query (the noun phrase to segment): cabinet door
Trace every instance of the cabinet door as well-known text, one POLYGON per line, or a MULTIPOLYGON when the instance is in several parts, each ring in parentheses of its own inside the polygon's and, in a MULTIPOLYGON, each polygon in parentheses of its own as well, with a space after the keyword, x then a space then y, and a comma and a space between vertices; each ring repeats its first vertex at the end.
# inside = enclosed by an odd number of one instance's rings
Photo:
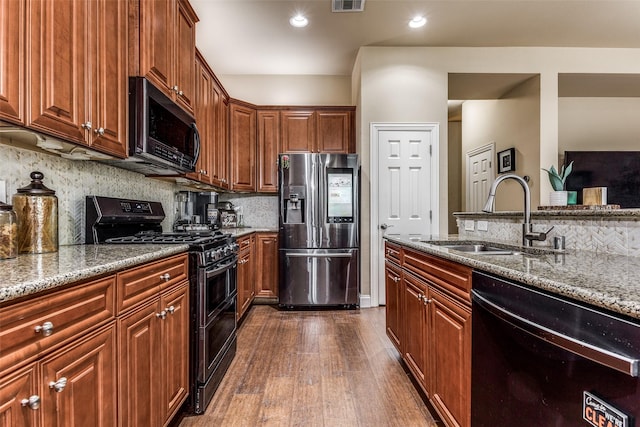
POLYGON ((29 368, 4 378, 0 382, 0 427, 32 427, 41 425, 41 412, 42 396, 39 395, 35 365, 31 365, 29 368), (30 398, 34 399, 33 408, 23 405, 21 400, 30 398))
POLYGON ((315 115, 313 111, 281 111, 281 123, 282 129, 281 134, 282 138, 281 143, 281 152, 285 153, 306 152, 312 152, 316 151, 315 136, 315 115))
POLYGON ((31 41, 28 51, 28 61, 30 65, 28 126, 34 129, 57 136, 63 139, 82 144, 86 144, 86 134, 82 125, 88 122, 86 101, 88 88, 86 67, 89 63, 87 56, 87 9, 89 2, 78 1, 28 0, 27 5, 29 12, 28 25, 31 41))
MULTIPOLYGON (((139 66, 138 75, 146 77, 169 96, 173 93, 171 89, 173 85, 173 46, 175 35, 174 16, 176 9, 176 0, 139 0, 138 4, 139 20, 139 43, 135 48, 139 50, 139 66)), ((135 31, 135 27, 131 29, 135 31)))
POLYGON ((91 104, 89 115, 92 126, 89 139, 92 147, 104 152, 120 157, 126 157, 127 125, 128 82, 127 69, 127 2, 107 0, 88 2, 92 9, 90 14, 91 42, 89 50, 89 55, 91 66, 91 93, 88 94, 91 104))
POLYGON ((189 384, 189 315, 188 292, 188 281, 170 290, 161 299, 161 311, 165 312, 166 316, 161 323, 162 327, 162 344, 160 353, 162 360, 162 371, 164 388, 162 396, 162 408, 160 413, 165 414, 164 422, 168 421, 178 410, 187 397, 189 384))
POLYGON ((238 296, 237 308, 238 314, 238 320, 243 316, 252 303, 255 294, 254 285, 254 267, 253 254, 255 243, 255 239, 253 234, 238 241, 240 248, 238 260, 237 278, 238 296))
POLYGON ((215 82, 213 86, 212 100, 214 107, 214 139, 212 157, 212 174, 211 183, 216 186, 225 189, 229 188, 229 142, 228 135, 229 113, 229 105, 228 100, 218 85, 215 82))
POLYGON ((405 334, 403 336, 404 359, 410 369, 420 384, 428 394, 425 378, 427 363, 425 344, 427 329, 426 305, 424 303, 424 299, 427 294, 427 285, 415 277, 407 273, 403 273, 402 281, 404 285, 403 299, 404 315, 403 321, 405 334))
POLYGON ((24 110, 25 85, 24 81, 25 71, 25 1, 4 0, 0 2, 0 28, 2 28, 2 37, 0 37, 0 119, 24 125, 24 110))
POLYGON ((280 130, 280 116, 278 111, 268 110, 264 110, 257 113, 258 131, 258 142, 257 146, 258 154, 258 179, 257 192, 276 193, 278 192, 277 184, 277 157, 279 152, 280 130))
POLYGON ((386 331, 387 335, 398 351, 402 354, 401 340, 402 324, 401 322, 402 296, 401 272, 400 268, 386 261, 385 268, 385 283, 386 303, 385 307, 386 315, 386 331))
POLYGON ((256 127, 256 109, 233 103, 231 105, 231 121, 230 125, 231 131, 231 189, 241 191, 255 191, 255 181, 256 135, 255 131, 256 127))
POLYGON ((43 401, 42 407, 45 426, 68 426, 72 427, 97 426, 113 426, 117 425, 116 414, 116 340, 115 324, 111 324, 108 328, 93 334, 78 344, 72 345, 44 359, 42 363, 42 379, 41 394, 43 401))
POLYGON ((175 57, 174 62, 176 69, 173 85, 176 95, 176 102, 193 115, 193 109, 195 94, 195 67, 194 63, 195 53, 195 27, 197 18, 188 2, 183 0, 178 0, 177 4, 175 28, 173 30, 176 36, 175 45, 175 57))
POLYGON ((256 278, 255 283, 256 287, 255 292, 255 297, 274 298, 278 297, 278 233, 258 233, 256 240, 256 278))
POLYGON ((120 343, 119 350, 119 425, 135 427, 155 427, 163 424, 163 414, 159 414, 158 403, 162 401, 162 386, 161 357, 158 353, 161 329, 159 324, 162 320, 157 316, 161 313, 158 308, 159 304, 156 299, 154 304, 147 305, 139 310, 119 320, 118 333, 120 343))
POLYGON ((428 349, 433 356, 434 363, 431 375, 431 401, 447 425, 456 426, 470 426, 471 398, 471 309, 457 303, 451 298, 436 290, 431 290, 430 317, 431 321, 430 333, 431 341, 428 349))
POLYGON ((196 165, 196 172, 187 174, 189 177, 205 183, 211 183, 211 150, 214 143, 213 136, 212 122, 214 119, 214 113, 212 101, 213 90, 212 83, 213 78, 201 56, 197 54, 196 61, 196 84, 195 111, 195 117, 200 136, 200 153, 196 165))
POLYGON ((337 112, 329 111, 316 111, 317 119, 317 149, 319 152, 338 153, 349 153, 351 148, 352 113, 349 111, 341 111, 337 112))

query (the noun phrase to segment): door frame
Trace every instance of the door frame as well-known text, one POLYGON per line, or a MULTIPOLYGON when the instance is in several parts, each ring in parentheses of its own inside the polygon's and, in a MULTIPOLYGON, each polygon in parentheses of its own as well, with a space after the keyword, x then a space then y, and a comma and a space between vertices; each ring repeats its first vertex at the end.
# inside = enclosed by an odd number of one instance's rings
POLYGON ((432 132, 434 136, 431 151, 430 163, 431 171, 430 181, 431 187, 431 198, 430 202, 432 214, 431 221, 433 233, 437 234, 439 227, 439 149, 440 141, 439 130, 440 122, 370 122, 370 163, 369 167, 370 185, 370 270, 370 307, 379 306, 381 289, 384 289, 384 275, 382 270, 384 265, 380 265, 380 254, 384 252, 384 244, 381 238, 381 232, 379 228, 378 205, 378 190, 379 178, 378 170, 380 131, 417 131, 432 132))
POLYGON ((496 145, 495 141, 492 141, 487 144, 470 150, 465 153, 466 166, 465 167, 465 209, 468 213, 471 202, 470 180, 471 158, 483 152, 490 152, 491 164, 490 168, 492 172, 490 186, 495 179, 495 173, 496 145))

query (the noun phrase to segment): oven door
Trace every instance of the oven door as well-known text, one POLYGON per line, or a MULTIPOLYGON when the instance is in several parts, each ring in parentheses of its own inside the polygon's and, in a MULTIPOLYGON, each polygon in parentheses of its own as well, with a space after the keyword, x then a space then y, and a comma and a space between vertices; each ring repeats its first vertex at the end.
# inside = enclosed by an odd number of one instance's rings
POLYGON ((201 384, 205 384, 214 372, 216 367, 224 355, 226 348, 232 343, 236 333, 236 296, 234 295, 225 302, 208 324, 199 328, 198 359, 197 381, 201 384))
POLYGON ((197 303, 199 304, 198 317, 198 326, 209 324, 222 308, 221 306, 229 299, 229 297, 236 294, 236 284, 237 258, 235 256, 222 264, 206 268, 201 268, 199 272, 197 303))

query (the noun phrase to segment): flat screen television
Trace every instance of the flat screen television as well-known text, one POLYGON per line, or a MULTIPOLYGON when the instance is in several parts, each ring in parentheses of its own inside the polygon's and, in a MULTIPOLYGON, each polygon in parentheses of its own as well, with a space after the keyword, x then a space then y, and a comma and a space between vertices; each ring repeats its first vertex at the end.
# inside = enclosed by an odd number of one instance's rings
POLYGON ((622 208, 640 208, 640 151, 565 151, 564 161, 565 167, 573 160, 573 171, 566 180, 566 190, 571 191, 577 191, 578 195, 577 203, 582 205, 582 189, 590 187, 607 187, 607 204, 618 204, 622 208))

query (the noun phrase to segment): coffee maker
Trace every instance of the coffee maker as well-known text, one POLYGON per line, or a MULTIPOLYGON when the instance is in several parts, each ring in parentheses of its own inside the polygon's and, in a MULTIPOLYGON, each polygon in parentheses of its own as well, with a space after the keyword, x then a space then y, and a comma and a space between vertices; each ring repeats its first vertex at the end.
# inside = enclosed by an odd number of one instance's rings
POLYGON ((217 208, 218 194, 214 192, 203 192, 181 191, 175 194, 176 210, 176 219, 174 223, 173 230, 179 232, 187 232, 216 230, 221 227, 220 213, 217 208))

